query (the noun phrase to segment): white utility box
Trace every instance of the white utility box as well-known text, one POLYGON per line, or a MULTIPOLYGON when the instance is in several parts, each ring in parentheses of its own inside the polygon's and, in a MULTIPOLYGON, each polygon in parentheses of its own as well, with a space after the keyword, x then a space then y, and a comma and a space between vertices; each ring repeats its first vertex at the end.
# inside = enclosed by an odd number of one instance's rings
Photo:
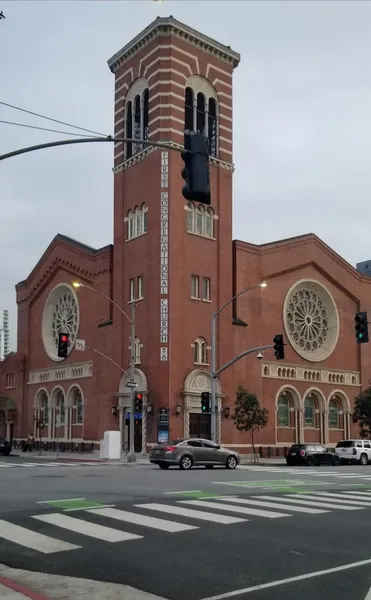
POLYGON ((121 455, 121 438, 120 431, 104 431, 103 448, 103 453, 101 450, 101 454, 103 454, 103 458, 108 459, 120 459, 121 455))

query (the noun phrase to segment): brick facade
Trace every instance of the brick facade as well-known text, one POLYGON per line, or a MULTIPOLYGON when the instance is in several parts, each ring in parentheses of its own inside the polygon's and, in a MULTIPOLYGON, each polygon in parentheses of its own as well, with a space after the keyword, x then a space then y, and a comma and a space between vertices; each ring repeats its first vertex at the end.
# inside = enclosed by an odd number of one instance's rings
MULTIPOLYGON (((124 446, 128 443, 127 415, 129 407, 130 324, 118 307, 130 314, 130 299, 136 298, 136 336, 137 340, 136 381, 144 399, 143 417, 138 416, 136 427, 136 451, 145 450, 157 440, 157 417, 159 408, 169 409, 170 438, 187 435, 208 435, 208 416, 200 414, 200 392, 210 389, 211 314, 238 292, 266 280, 268 287, 251 290, 226 308, 217 319, 217 365, 222 365, 247 348, 271 344, 275 333, 285 333, 286 359, 278 363, 268 349, 260 361, 250 355, 223 373, 218 384, 218 440, 244 452, 250 444, 249 437, 237 432, 226 409, 233 409, 236 388, 241 383, 257 394, 269 411, 269 425, 255 440, 262 446, 283 447, 297 441, 320 441, 328 445, 357 431, 350 418, 354 397, 368 383, 371 357, 370 345, 356 346, 352 321, 357 310, 367 309, 371 282, 312 234, 259 246, 232 240, 232 75, 239 62, 238 53, 170 18, 158 18, 108 62, 115 79, 115 135, 170 143, 174 150, 117 142, 114 149, 114 245, 95 250, 58 234, 27 279, 17 285, 18 323, 18 353, 9 355, 0 368, 0 436, 26 437, 31 430, 46 440, 99 442, 105 430, 121 428, 124 446), (209 209, 187 204, 182 195, 182 161, 178 149, 182 146, 185 127, 205 132, 210 139, 212 205, 209 209), (54 361, 45 350, 45 306, 57 298, 61 284, 66 295, 77 300, 78 340, 85 340, 88 348, 81 352, 74 346, 65 362, 54 361), (299 353, 286 330, 291 315, 287 293, 299 281, 303 294, 317 301, 312 325, 303 325, 314 355, 299 353), (56 413, 63 406, 64 423, 57 425, 56 413), (89 287, 74 289, 74 281, 89 287), (45 425, 40 433, 36 423, 45 425)), ((59 311, 51 306, 48 319, 59 311)))

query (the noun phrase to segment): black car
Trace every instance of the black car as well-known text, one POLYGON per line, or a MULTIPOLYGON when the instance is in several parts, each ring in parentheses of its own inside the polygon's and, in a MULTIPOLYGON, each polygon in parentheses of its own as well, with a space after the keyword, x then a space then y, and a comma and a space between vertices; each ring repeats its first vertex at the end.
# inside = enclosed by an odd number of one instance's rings
POLYGON ((336 466, 340 464, 339 457, 334 453, 330 451, 324 446, 321 444, 315 443, 307 444, 295 444, 291 446, 287 455, 286 460, 287 465, 291 466, 296 465, 304 465, 308 466, 323 465, 329 465, 336 466))
POLYGON ((4 438, 0 438, 0 454, 7 456, 11 453, 11 449, 12 449, 10 442, 6 439, 4 438))

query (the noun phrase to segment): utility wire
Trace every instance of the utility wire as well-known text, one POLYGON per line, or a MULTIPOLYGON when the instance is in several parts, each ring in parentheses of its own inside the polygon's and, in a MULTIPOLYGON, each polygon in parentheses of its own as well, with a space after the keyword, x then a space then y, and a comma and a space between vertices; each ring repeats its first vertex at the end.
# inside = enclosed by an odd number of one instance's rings
POLYGON ((96 135, 104 137, 107 137, 107 135, 81 127, 75 126, 65 122, 48 117, 22 108, 0 101, 0 105, 6 106, 25 113, 45 119, 50 121, 70 127, 96 135))
MULTIPOLYGON (((51 132, 65 135, 90 138, 94 136, 86 134, 78 133, 67 132, 48 128, 46 128, 35 126, 19 123, 6 121, 4 120, 0 120, 0 123, 29 128, 44 131, 51 132)), ((107 136, 101 136, 104 137, 109 137, 107 136)))

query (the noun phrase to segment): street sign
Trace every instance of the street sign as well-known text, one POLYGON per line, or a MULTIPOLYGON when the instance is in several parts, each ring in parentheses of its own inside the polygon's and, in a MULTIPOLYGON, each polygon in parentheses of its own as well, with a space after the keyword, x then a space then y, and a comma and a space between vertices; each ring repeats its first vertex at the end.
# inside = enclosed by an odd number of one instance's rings
POLYGON ((126 385, 126 387, 130 388, 134 388, 138 387, 139 384, 137 382, 133 381, 128 381, 126 385))
POLYGON ((86 343, 85 340, 83 340, 77 339, 75 345, 75 349, 81 351, 85 351, 85 347, 86 343))

